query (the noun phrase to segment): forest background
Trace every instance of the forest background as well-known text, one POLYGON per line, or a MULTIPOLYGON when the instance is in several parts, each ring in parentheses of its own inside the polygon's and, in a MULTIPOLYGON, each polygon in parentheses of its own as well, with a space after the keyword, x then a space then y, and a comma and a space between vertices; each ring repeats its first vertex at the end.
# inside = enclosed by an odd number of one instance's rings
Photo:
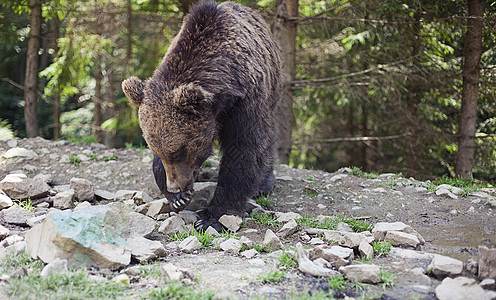
MULTIPOLYGON (((496 182, 496 0, 490 0, 391 0, 387 1, 371 0, 244 0, 239 2, 258 11, 265 17, 283 51, 285 92, 276 113, 279 141, 279 161, 295 167, 333 171, 343 166, 357 166, 366 171, 398 172, 424 179, 443 175, 496 182)), ((138 124, 136 107, 131 106, 120 88, 121 81, 132 74, 144 79, 151 76, 180 27, 182 18, 194 0, 3 0, 0 9, 0 138, 41 136, 48 139, 67 139, 71 141, 101 142, 110 147, 145 147, 138 124)))

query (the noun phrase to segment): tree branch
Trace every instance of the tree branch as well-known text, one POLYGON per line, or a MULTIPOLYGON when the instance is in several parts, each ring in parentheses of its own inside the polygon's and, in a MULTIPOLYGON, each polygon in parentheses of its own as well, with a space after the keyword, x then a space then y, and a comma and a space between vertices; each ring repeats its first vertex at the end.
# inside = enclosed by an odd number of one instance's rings
POLYGON ((323 143, 344 142, 365 141, 372 141, 385 140, 396 139, 411 135, 411 133, 407 132, 406 133, 395 135, 379 137, 345 137, 341 138, 319 139, 314 139, 307 142, 295 142, 294 145, 306 144, 317 143, 323 143))
MULTIPOLYGON (((24 86, 19 84, 8 78, 1 78, 1 80, 6 82, 22 90, 24 90, 24 86)), ((36 93, 41 97, 43 97, 43 93, 39 92, 41 91, 36 90, 36 93)))

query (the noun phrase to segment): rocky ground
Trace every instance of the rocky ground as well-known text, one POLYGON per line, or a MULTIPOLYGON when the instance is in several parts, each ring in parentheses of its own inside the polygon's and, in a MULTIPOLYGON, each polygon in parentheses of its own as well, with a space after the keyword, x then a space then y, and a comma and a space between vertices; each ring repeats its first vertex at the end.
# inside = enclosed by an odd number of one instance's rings
POLYGON ((0 284, 4 289, 3 297, 18 298, 12 292, 13 279, 28 276, 45 276, 49 273, 84 266, 86 271, 100 280, 122 281, 125 288, 121 297, 152 298, 149 293, 174 281, 180 281, 183 289, 192 289, 196 292, 210 291, 218 298, 297 298, 333 296, 337 298, 424 299, 496 299, 496 224, 495 219, 496 189, 463 190, 452 186, 438 186, 393 174, 371 175, 346 167, 334 173, 293 169, 283 165, 276 168, 276 185, 270 197, 251 207, 253 213, 242 220, 227 215, 223 223, 233 231, 229 234, 192 234, 191 227, 196 217, 193 211, 208 203, 214 189, 219 160, 211 159, 204 165, 195 188, 194 198, 187 210, 177 215, 172 213, 155 184, 151 170, 152 155, 149 150, 127 149, 110 149, 98 144, 73 145, 65 141, 54 142, 38 138, 32 139, 0 141, 0 235, 0 284), (44 271, 9 269, 4 258, 18 251, 24 251, 43 261, 44 271), (380 250, 381 245, 387 248, 387 241, 394 245, 387 255, 380 250))

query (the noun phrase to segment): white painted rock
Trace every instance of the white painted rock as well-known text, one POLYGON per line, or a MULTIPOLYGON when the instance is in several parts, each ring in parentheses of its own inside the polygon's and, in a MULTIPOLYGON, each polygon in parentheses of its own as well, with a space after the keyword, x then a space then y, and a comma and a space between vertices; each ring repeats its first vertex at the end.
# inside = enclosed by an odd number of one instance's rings
POLYGON ((57 193, 57 194, 53 199, 53 207, 62 210, 66 209, 70 209, 74 207, 74 199, 75 191, 74 189, 70 189, 68 190, 63 192, 57 193))
POLYGON ((224 215, 219 218, 219 222, 226 228, 232 232, 237 232, 239 229, 242 223, 243 222, 241 217, 234 215, 224 215))
POLYGON ((366 283, 371 283, 373 284, 381 282, 381 278, 380 273, 381 275, 380 267, 376 265, 368 264, 362 264, 358 265, 341 266, 339 270, 348 280, 352 281, 356 281, 366 283))
POLYGON ((88 201, 90 202, 94 200, 94 190, 93 186, 91 182, 85 179, 75 177, 70 179, 70 188, 74 190, 74 196, 76 200, 81 201, 88 201))
POLYGON ((454 279, 448 277, 443 280, 441 284, 436 287, 435 291, 436 297, 440 300, 463 300, 468 299, 489 300, 491 299, 487 293, 480 287, 474 279, 463 277, 458 277, 454 279))
POLYGON ((183 240, 179 245, 179 249, 184 252, 187 253, 191 253, 196 250, 200 249, 202 246, 202 245, 196 236, 189 236, 189 237, 183 240))
POLYGON ((441 255, 435 254, 428 268, 432 271, 433 274, 439 277, 453 276, 460 275, 463 270, 463 262, 457 259, 441 255))

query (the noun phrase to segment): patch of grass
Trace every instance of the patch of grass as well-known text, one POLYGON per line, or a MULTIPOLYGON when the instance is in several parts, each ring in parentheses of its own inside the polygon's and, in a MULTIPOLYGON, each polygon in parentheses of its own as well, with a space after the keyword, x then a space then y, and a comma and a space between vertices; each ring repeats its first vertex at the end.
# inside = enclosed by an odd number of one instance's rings
POLYGON ((381 284, 384 290, 387 288, 393 287, 395 285, 396 281, 395 274, 389 271, 387 271, 383 269, 381 269, 381 273, 380 275, 382 283, 381 284))
POLYGON ((19 252, 15 251, 6 255, 4 259, 0 261, 0 273, 4 274, 8 274, 22 268, 33 270, 34 273, 39 273, 43 269, 44 265, 42 261, 33 259, 24 251, 19 252))
POLYGON ((207 160, 203 162, 202 167, 212 167, 212 162, 209 160, 207 160))
POLYGON ((357 292, 361 292, 365 291, 368 287, 369 286, 368 284, 357 281, 353 281, 352 284, 355 288, 355 289, 357 292))
POLYGON ((271 283, 278 283, 286 274, 286 272, 285 271, 273 270, 275 271, 271 271, 264 273, 259 274, 258 279, 262 284, 271 283))
POLYGON ((375 179, 379 178, 379 174, 377 173, 368 173, 363 171, 358 167, 352 167, 352 172, 349 174, 361 177, 368 179, 375 179))
POLYGON ((113 154, 109 156, 104 156, 103 155, 102 160, 107 161, 114 160, 118 160, 118 157, 114 154, 113 154))
POLYGON ((150 263, 145 263, 141 265, 140 266, 139 268, 141 276, 146 277, 151 277, 159 279, 162 275, 162 270, 159 263, 154 263, 156 264, 150 263))
POLYGON ((77 155, 69 154, 69 163, 70 163, 76 166, 80 166, 79 165, 81 162, 81 160, 77 155))
POLYGON ((387 256, 392 246, 392 242, 390 241, 375 241, 371 243, 373 244, 372 245, 375 257, 377 258, 382 256, 383 257, 387 256))
POLYGON ((283 250, 282 254, 280 255, 278 259, 280 264, 288 269, 295 268, 299 265, 297 263, 295 260, 295 256, 290 254, 283 250))
POLYGON ((50 275, 44 278, 39 277, 34 274, 17 278, 11 278, 3 291, 13 299, 113 299, 124 296, 126 290, 125 285, 108 280, 94 280, 90 279, 88 274, 81 269, 76 271, 69 271, 62 273, 50 275))
POLYGON ((328 217, 319 223, 316 219, 305 214, 302 218, 296 220, 297 224, 301 226, 321 229, 336 230, 339 223, 341 222, 346 223, 350 225, 354 231, 358 232, 367 231, 371 231, 373 227, 372 225, 364 221, 360 221, 355 219, 351 217, 346 217, 345 215, 339 216, 328 217))
POLYGON ((373 229, 373 225, 369 224, 368 222, 364 221, 357 220, 351 217, 347 217, 343 215, 340 221, 349 224, 352 228, 353 230, 357 232, 370 231, 373 229))
POLYGON ((328 282, 330 289, 339 291, 343 291, 345 289, 346 285, 347 282, 342 274, 341 274, 331 277, 328 278, 328 282))
POLYGON ((256 251, 260 253, 264 252, 269 253, 271 252, 270 247, 270 245, 256 244, 252 247, 252 248, 256 250, 256 251))
POLYGON ((255 222, 253 223, 258 224, 264 226, 268 226, 272 227, 277 228, 281 227, 281 222, 279 222, 272 216, 267 214, 259 213, 251 213, 250 218, 255 222))
POLYGON ((98 156, 98 154, 94 153, 90 153, 89 156, 90 159, 93 160, 97 160, 98 156))
POLYGON ((445 174, 445 175, 432 181, 432 183, 428 185, 427 189, 432 192, 436 191, 437 186, 444 184, 447 184, 462 189, 461 196, 467 196, 471 193, 479 191, 482 188, 489 187, 493 187, 489 183, 481 181, 475 180, 467 180, 460 178, 452 178, 445 174))
POLYGON ((304 193, 309 196, 316 196, 320 193, 319 192, 316 188, 314 183, 310 183, 306 185, 303 190, 304 193))
POLYGON ((147 299, 196 299, 200 300, 207 299, 211 299, 216 295, 210 291, 196 292, 192 286, 186 286, 176 281, 172 281, 164 287, 158 288, 153 290, 144 298, 147 299))
POLYGON ((312 291, 311 293, 309 292, 305 292, 299 295, 295 295, 295 294, 290 295, 289 299, 294 300, 318 300, 331 299, 335 299, 333 295, 331 293, 323 291, 312 291))
POLYGON ((68 138, 67 137, 67 141, 73 144, 80 145, 78 144, 83 144, 98 143, 97 139, 93 136, 72 136, 68 138))
POLYGON ((265 194, 261 195, 257 198, 255 200, 256 203, 265 209, 271 209, 274 205, 274 199, 269 196, 271 195, 263 195, 265 194))
POLYGON ((166 240, 167 241, 182 241, 190 236, 196 236, 204 248, 208 247, 212 245, 212 242, 215 237, 211 235, 204 231, 197 231, 193 229, 194 230, 187 231, 183 231, 177 232, 168 236, 166 240))
POLYGON ((14 203, 22 208, 23 208, 29 211, 34 212, 34 206, 33 206, 31 201, 29 197, 28 199, 23 200, 21 199, 17 199, 13 200, 14 203))

